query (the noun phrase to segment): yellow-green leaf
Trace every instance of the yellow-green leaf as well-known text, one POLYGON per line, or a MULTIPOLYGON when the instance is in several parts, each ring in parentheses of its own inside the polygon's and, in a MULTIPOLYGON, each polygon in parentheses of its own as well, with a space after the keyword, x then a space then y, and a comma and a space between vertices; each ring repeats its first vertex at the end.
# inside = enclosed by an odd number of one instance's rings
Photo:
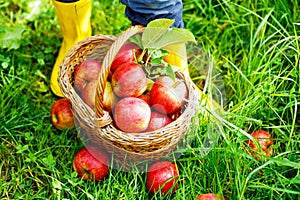
POLYGON ((189 30, 181 28, 173 28, 164 32, 161 36, 161 37, 156 40, 154 41, 156 42, 149 43, 147 47, 145 48, 151 48, 155 49, 157 48, 161 48, 168 45, 180 43, 185 43, 189 41, 191 42, 195 42, 196 43, 195 37, 194 36, 189 30))
POLYGON ((143 33, 142 40, 142 44, 144 48, 148 48, 148 46, 155 42, 158 39, 166 32, 168 31, 170 27, 174 22, 174 20, 162 18, 161 19, 157 19, 150 22, 148 24, 143 33))
POLYGON ((142 42, 143 48, 152 49, 158 49, 171 44, 184 43, 189 42, 187 41, 195 42, 196 44, 196 40, 194 36, 189 30, 181 28, 170 28, 170 27, 174 22, 174 20, 166 19, 162 18, 164 19, 158 19, 150 22, 145 29, 143 34, 142 37, 142 42))

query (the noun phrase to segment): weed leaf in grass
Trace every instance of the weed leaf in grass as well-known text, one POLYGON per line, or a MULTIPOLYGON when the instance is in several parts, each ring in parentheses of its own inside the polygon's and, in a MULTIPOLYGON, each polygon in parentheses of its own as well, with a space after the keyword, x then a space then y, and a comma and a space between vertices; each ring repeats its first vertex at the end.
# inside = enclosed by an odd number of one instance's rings
POLYGON ((151 21, 146 27, 142 36, 142 44, 144 48, 151 49, 158 49, 168 45, 179 43, 185 43, 189 41, 197 43, 194 36, 189 30, 181 28, 174 28, 176 27, 170 28, 170 27, 174 22, 174 20, 173 20, 162 18, 163 19, 159 19, 151 21))
POLYGON ((291 178, 291 183, 298 184, 300 184, 300 174, 296 175, 292 180, 291 178))
POLYGON ((7 28, 2 32, 0 32, 0 47, 4 49, 5 48, 7 48, 9 50, 13 49, 17 49, 20 47, 20 43, 22 38, 22 35, 25 30, 25 28, 21 26, 17 26, 11 30, 8 28, 7 28))
POLYGON ((285 158, 281 160, 279 159, 273 159, 274 162, 281 166, 288 166, 296 169, 300 169, 300 163, 291 161, 285 158))

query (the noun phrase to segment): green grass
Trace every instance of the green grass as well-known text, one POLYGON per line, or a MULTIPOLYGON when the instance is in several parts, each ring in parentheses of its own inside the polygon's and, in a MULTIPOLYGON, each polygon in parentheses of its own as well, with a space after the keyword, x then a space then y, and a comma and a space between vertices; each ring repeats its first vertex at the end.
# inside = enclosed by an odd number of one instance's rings
MULTIPOLYGON (((82 144, 75 130, 58 131, 51 124, 49 114, 52 103, 57 99, 49 89, 49 78, 62 38, 53 6, 49 0, 42 1, 41 10, 29 18, 28 1, 1 1, 0 6, 1 17, 0 22, 0 109, 0 199, 195 199, 198 194, 211 192, 221 194, 228 199, 300 199, 300 115, 299 106, 300 96, 299 31, 300 21, 299 4, 296 0, 228 1, 218 1, 184 0, 184 19, 187 29, 193 32, 202 48, 214 58, 216 71, 220 73, 221 81, 225 87, 225 115, 219 141, 208 155, 202 157, 199 151, 200 143, 195 141, 191 150, 176 160, 180 172, 179 187, 175 194, 162 197, 158 195, 149 195, 145 187, 145 173, 130 173, 111 169, 110 174, 106 179, 98 183, 83 181, 77 178, 72 166, 72 157, 82 144), (265 129, 273 135, 275 141, 273 157, 264 161, 257 161, 247 153, 245 142, 248 138, 246 134, 258 129, 265 129), (6 32, 12 39, 7 49, 1 38, 6 32)), ((118 34, 130 26, 130 21, 123 16, 124 6, 117 1, 94 1, 92 17, 93 34, 118 34)), ((200 86, 202 80, 197 69, 191 69, 192 78, 200 86)), ((199 135, 205 133, 199 130, 199 135)))

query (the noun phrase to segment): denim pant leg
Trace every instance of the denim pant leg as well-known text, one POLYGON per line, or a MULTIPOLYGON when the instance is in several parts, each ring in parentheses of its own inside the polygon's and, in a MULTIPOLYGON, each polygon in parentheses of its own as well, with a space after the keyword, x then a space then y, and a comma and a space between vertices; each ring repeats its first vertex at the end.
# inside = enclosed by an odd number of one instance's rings
POLYGON ((132 23, 132 25, 142 25, 146 26, 149 22, 155 19, 162 18, 174 19, 175 21, 173 25, 172 26, 174 27, 183 28, 184 24, 182 20, 182 11, 183 7, 182 2, 181 0, 120 0, 120 2, 126 6, 125 14, 132 23))
POLYGON ((56 1, 64 3, 71 3, 79 1, 80 0, 56 0, 56 1))

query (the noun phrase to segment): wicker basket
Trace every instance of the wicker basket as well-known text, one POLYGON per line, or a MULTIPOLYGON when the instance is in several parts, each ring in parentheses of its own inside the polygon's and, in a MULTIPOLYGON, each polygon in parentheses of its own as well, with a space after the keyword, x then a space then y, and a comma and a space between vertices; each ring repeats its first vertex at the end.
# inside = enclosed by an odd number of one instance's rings
POLYGON ((185 82, 188 89, 188 99, 185 104, 183 112, 175 121, 160 129, 150 132, 145 132, 137 134, 122 132, 114 126, 110 114, 102 108, 102 102, 104 90, 108 76, 110 72, 110 66, 121 46, 132 36, 143 32, 144 27, 138 26, 133 26, 120 34, 118 37, 100 35, 92 36, 78 43, 71 49, 60 67, 59 76, 59 84, 63 94, 71 101, 74 117, 81 131, 85 133, 89 140, 96 145, 101 147, 110 153, 114 153, 114 162, 126 168, 134 163, 138 163, 147 160, 157 160, 166 155, 173 150, 184 136, 188 130, 191 120, 198 108, 199 95, 190 79, 185 77, 182 73, 177 73, 185 82), (73 88, 73 73, 75 69, 80 63, 87 59, 96 59, 102 63, 102 67, 99 75, 95 101, 95 108, 91 109, 80 97, 73 88))

